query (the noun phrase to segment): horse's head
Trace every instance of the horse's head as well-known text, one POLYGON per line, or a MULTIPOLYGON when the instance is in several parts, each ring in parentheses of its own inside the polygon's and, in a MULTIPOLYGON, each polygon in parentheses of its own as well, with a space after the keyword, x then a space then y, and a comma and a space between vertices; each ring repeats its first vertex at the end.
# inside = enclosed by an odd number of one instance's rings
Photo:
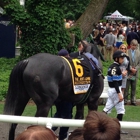
POLYGON ((102 65, 101 60, 104 61, 105 61, 104 58, 101 53, 100 50, 99 50, 97 45, 95 44, 89 43, 86 41, 81 41, 81 42, 83 46, 83 52, 88 52, 92 54, 92 55, 98 59, 100 68, 102 69, 102 65))
POLYGON ((86 41, 81 41, 81 43, 83 46, 83 52, 89 52, 90 53, 99 60, 102 59, 100 60, 105 61, 104 58, 101 53, 96 44, 90 43, 89 43, 86 41))

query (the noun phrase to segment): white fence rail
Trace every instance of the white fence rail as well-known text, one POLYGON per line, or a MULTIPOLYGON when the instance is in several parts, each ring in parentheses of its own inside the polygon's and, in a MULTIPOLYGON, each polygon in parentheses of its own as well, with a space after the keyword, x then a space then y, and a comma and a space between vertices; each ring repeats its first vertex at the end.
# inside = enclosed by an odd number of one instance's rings
MULTIPOLYGON (((0 122, 11 123, 25 124, 34 125, 41 125, 49 127, 53 126, 57 126, 74 127, 82 127, 84 123, 85 120, 81 120, 67 119, 53 118, 37 117, 30 117, 20 116, 4 115, 0 115, 0 122)), ((120 124, 121 124, 121 128, 126 129, 140 129, 140 122, 129 122, 121 121, 120 124)))

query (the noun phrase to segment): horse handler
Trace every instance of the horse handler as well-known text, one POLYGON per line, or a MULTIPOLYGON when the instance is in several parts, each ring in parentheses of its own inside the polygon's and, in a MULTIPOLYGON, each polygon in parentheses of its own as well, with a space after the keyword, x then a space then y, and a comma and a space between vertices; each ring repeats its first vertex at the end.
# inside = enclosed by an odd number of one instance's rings
MULTIPOLYGON (((73 104, 72 102, 64 101, 59 101, 55 103, 57 111, 54 116, 54 118, 59 118, 68 119, 72 119, 72 114, 73 104)), ((60 127, 59 134, 59 140, 65 140, 63 139, 67 138, 69 127, 60 127)), ((65 49, 61 49, 58 53, 59 56, 69 57, 69 54, 67 50, 65 49)), ((58 127, 53 127, 52 130, 55 131, 56 131, 58 127)))

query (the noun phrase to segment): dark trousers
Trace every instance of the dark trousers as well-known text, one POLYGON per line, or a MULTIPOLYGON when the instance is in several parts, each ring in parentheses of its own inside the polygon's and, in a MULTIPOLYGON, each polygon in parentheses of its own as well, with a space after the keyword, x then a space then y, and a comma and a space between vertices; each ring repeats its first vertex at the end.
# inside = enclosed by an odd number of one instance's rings
MULTIPOLYGON (((72 112, 73 104, 70 102, 62 101, 60 102, 59 102, 55 104, 56 106, 57 111, 54 116, 54 118, 57 118, 70 119, 72 118, 72 112)), ((60 127, 59 136, 59 140, 62 140, 66 138, 67 137, 67 133, 69 129, 69 127, 60 127)), ((54 131, 59 127, 53 127, 52 130, 54 131)))
POLYGON ((136 96, 135 98, 136 88, 137 80, 136 79, 134 80, 127 80, 126 88, 124 92, 124 102, 127 103, 129 91, 130 86, 131 88, 131 93, 130 91, 131 95, 131 100, 130 98, 131 102, 132 103, 136 103, 136 96))

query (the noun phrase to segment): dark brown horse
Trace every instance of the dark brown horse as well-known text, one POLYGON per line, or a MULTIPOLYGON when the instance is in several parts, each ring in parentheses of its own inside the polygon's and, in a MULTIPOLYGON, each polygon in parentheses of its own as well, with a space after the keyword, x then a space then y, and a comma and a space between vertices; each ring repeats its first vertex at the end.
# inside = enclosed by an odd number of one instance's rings
MULTIPOLYGON (((98 104, 98 99, 100 96, 102 92, 103 88, 103 80, 102 76, 98 76, 98 71, 94 70, 92 75, 93 83, 93 87, 91 88, 91 92, 90 94, 84 102, 80 102, 84 95, 82 94, 75 95, 73 91, 72 84, 72 78, 69 66, 67 62, 62 57, 46 53, 39 53, 25 60, 19 62, 13 69, 10 76, 9 86, 5 104, 4 109, 4 114, 11 115, 16 115, 20 116, 23 113, 24 109, 28 102, 31 97, 33 101, 34 101, 37 107, 37 110, 35 116, 37 117, 41 116, 42 117, 47 117, 49 111, 51 107, 54 103, 57 98, 58 98, 76 103, 79 102, 79 105, 77 105, 77 109, 76 118, 83 118, 83 109, 85 101, 88 105, 89 110, 97 110, 98 104)), ((11 124, 10 130, 9 133, 9 140, 14 140, 15 131, 17 124, 11 124)), ((99 51, 98 51, 96 46, 92 45, 91 44, 90 49, 90 50, 94 56, 98 59, 99 59, 99 51)))

